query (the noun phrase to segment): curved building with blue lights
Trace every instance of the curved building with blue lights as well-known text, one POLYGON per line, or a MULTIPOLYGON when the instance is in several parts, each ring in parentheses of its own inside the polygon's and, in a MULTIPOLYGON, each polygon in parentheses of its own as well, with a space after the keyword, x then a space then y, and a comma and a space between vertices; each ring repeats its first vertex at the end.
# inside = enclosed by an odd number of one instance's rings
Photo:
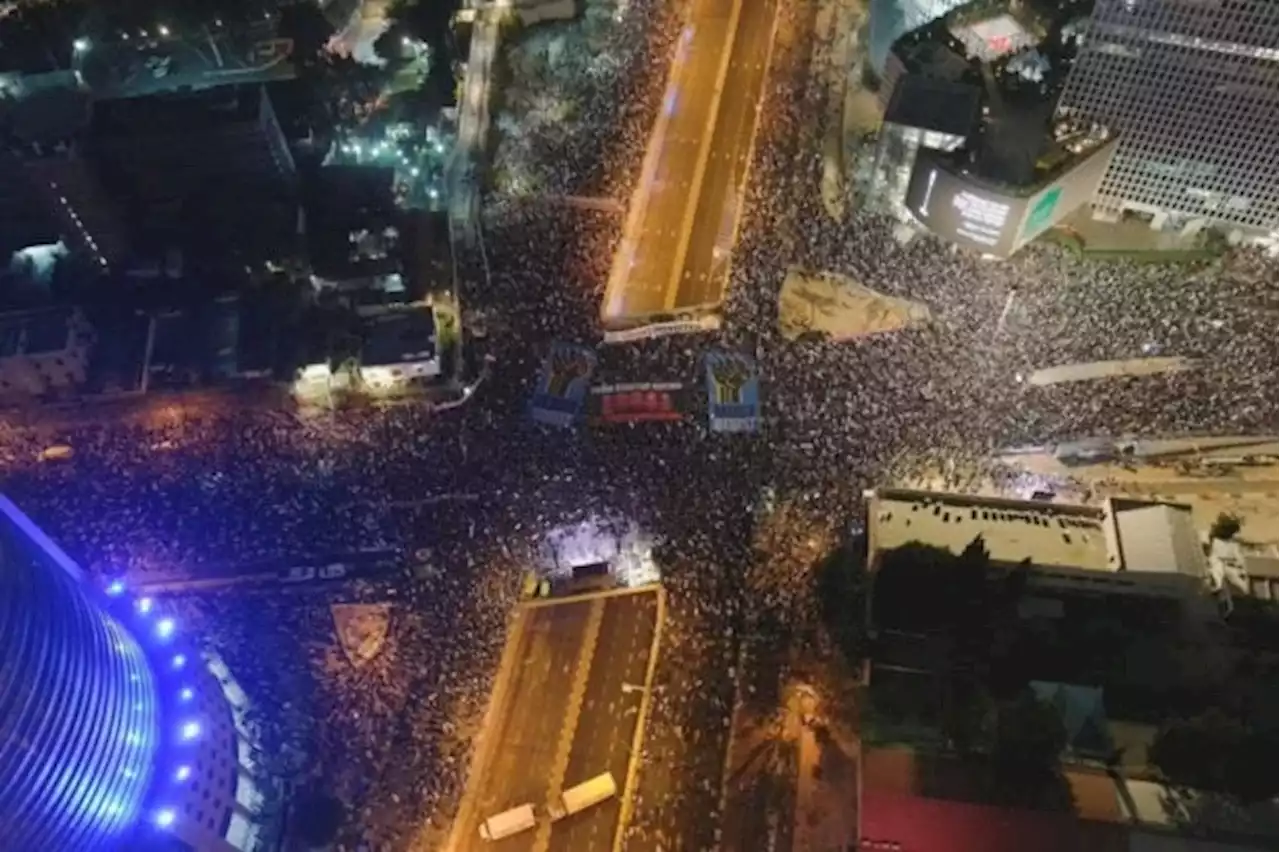
POLYGON ((220 660, 185 647, 177 622, 148 597, 131 595, 120 580, 101 589, 8 499, 0 495, 0 824, 3 849, 69 852, 143 852, 177 850, 200 852, 248 852, 258 847, 258 820, 263 798, 253 779, 243 717, 243 695, 220 660))

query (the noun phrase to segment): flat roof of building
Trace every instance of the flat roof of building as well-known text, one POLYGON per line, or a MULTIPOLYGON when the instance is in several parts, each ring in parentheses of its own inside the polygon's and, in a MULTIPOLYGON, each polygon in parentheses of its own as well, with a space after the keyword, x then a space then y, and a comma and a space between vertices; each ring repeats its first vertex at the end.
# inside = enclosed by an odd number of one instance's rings
POLYGON ((363 348, 361 354, 361 363, 365 366, 389 365, 422 361, 436 356, 434 315, 430 308, 413 308, 397 311, 377 317, 368 324, 363 348))
POLYGON ((1206 559, 1200 544, 1189 507, 1165 503, 1113 499, 1107 501, 1115 523, 1120 552, 1120 562, 1124 570, 1133 572, 1162 573, 1172 571, 1194 577, 1204 577, 1207 567, 1206 559))
POLYGON ((875 550, 889 550, 915 541, 944 548, 958 554, 976 538, 981 536, 993 562, 1015 564, 1030 558, 1036 565, 1111 571, 1105 531, 1106 514, 1099 508, 1034 501, 1023 501, 936 492, 883 489, 875 493, 868 506, 868 526, 875 550))
POLYGON ((92 129, 95 134, 110 136, 154 136, 170 134, 186 136, 204 130, 257 122, 267 93, 261 85, 232 85, 190 93, 165 93, 146 97, 99 101, 94 104, 92 129))
POLYGON ((959 81, 919 75, 910 75, 901 79, 894 89, 884 113, 884 122, 967 138, 977 125, 981 115, 982 95, 979 87, 959 81))
POLYGON ((915 542, 960 553, 976 539, 981 538, 993 563, 1010 565, 1029 560, 1036 566, 1115 573, 1120 572, 1165 577, 1181 576, 1202 580, 1208 576, 1208 566, 1189 506, 1168 501, 1109 498, 1100 506, 901 489, 881 489, 868 494, 868 529, 871 546, 877 553, 915 542))

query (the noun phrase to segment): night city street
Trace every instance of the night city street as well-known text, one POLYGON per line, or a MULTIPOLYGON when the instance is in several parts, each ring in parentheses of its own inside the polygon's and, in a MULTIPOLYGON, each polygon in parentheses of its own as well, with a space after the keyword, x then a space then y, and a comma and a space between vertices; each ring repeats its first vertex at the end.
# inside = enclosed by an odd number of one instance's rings
POLYGON ((1276 848, 1280 422, 1276 3, 1167 0, 246 0, 0 3, 0 395, 0 847, 15 852, 1213 852, 1276 848))

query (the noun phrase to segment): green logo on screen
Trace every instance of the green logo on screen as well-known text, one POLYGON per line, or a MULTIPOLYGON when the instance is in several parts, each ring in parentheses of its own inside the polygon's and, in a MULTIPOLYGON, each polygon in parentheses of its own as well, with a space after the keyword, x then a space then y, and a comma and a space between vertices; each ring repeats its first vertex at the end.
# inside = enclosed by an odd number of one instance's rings
POLYGON ((1024 238, 1031 234, 1039 232, 1049 225, 1054 211, 1062 193, 1062 187, 1053 187, 1042 195, 1040 199, 1036 201, 1027 218, 1023 231, 1024 238))

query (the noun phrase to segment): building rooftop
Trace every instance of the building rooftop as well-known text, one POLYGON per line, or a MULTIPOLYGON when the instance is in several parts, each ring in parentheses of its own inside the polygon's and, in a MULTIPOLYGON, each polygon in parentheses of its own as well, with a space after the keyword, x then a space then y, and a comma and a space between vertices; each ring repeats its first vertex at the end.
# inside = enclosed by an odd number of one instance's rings
POLYGON ((94 105, 92 127, 95 134, 101 136, 159 136, 168 134, 186 136, 204 130, 212 130, 237 124, 256 123, 259 119, 266 94, 261 85, 239 85, 210 89, 195 93, 158 94, 150 97, 100 101, 94 105))
POLYGON ((1112 499, 1110 503, 1118 534, 1121 562, 1125 570, 1140 572, 1164 572, 1172 570, 1200 578, 1205 575, 1207 563, 1193 524, 1189 508, 1166 504, 1112 499))
POLYGON ((882 489, 872 493, 868 505, 868 528, 872 547, 879 552, 914 542, 945 548, 957 554, 980 536, 993 563, 1016 564, 1028 559, 1038 567, 1170 577, 1175 575, 1204 580, 1209 570, 1188 506, 1156 501, 1109 499, 1100 507, 938 492, 882 489))
POLYGON ((398 232, 399 217, 396 210, 392 188, 394 169, 357 166, 329 166, 319 170, 307 189, 305 203, 308 250, 314 273, 324 279, 342 280, 393 273, 400 269, 401 261, 398 240, 373 239, 391 225, 398 232), (362 243, 360 234, 369 235, 362 243))
POLYGON ((0 133, 7 132, 20 141, 53 143, 69 138, 87 126, 91 112, 90 94, 72 77, 67 77, 71 72, 24 77, 12 84, 0 74, 0 133))
POLYGON ((371 321, 367 327, 361 358, 362 366, 378 366, 408 363, 436 357, 434 314, 430 309, 404 309, 382 315, 371 321))
POLYGON ((1003 13, 992 16, 979 16, 971 22, 958 15, 951 19, 950 31, 963 45, 967 54, 987 63, 995 61, 1003 57, 1034 46, 1039 40, 1028 28, 1013 15, 1003 13))
POLYGON ((949 79, 912 75, 901 80, 892 93, 884 115, 884 122, 925 129, 953 136, 968 137, 977 125, 981 115, 981 91, 977 86, 949 79))
POLYGON ((1034 190, 1105 144, 1112 136, 1103 128, 1055 114, 1058 98, 1075 57, 1077 40, 1070 25, 1086 13, 1080 3, 997 3, 969 3, 902 36, 892 47, 905 72, 898 79, 886 113, 886 121, 932 129, 938 114, 957 114, 944 122, 957 125, 960 115, 969 113, 972 98, 979 101, 970 142, 952 154, 959 169, 997 185, 1034 190), (952 86, 950 95, 932 94, 926 82, 934 82, 944 94, 946 83, 952 86), (898 117, 893 119, 894 100, 899 100, 898 117))
POLYGON ((356 165, 330 165, 319 169, 312 178, 307 204, 315 209, 313 215, 329 220, 336 219, 346 222, 362 220, 370 216, 391 216, 396 210, 393 188, 395 169, 387 167, 356 165))
POLYGON ((874 527, 873 547, 884 551, 916 541, 945 548, 958 554, 977 537, 981 536, 993 562, 1016 564, 1030 557, 1037 565, 1109 571, 1104 511, 1089 507, 991 498, 936 492, 879 490, 869 505, 869 530, 874 527))

